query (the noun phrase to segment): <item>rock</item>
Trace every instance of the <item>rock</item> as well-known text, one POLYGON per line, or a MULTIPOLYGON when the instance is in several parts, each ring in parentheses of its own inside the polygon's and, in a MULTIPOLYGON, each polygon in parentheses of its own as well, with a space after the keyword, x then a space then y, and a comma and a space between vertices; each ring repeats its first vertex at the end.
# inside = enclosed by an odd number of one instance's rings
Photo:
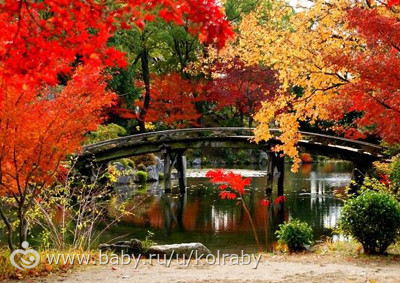
POLYGON ((99 245, 99 249, 103 251, 110 250, 116 252, 122 252, 130 254, 138 254, 142 253, 143 249, 143 244, 140 240, 136 239, 132 239, 129 241, 123 241, 117 242, 113 244, 103 244, 99 245))
POLYGON ((186 255, 188 258, 192 252, 192 257, 194 257, 194 254, 197 250, 197 254, 200 256, 202 254, 206 255, 210 253, 209 249, 204 246, 203 244, 199 243, 183 243, 181 244, 159 245, 155 245, 150 247, 148 250, 148 254, 157 254, 170 256, 173 251, 174 255, 186 255))
POLYGON ((113 163, 114 168, 118 171, 122 172, 126 170, 125 166, 119 162, 114 162, 116 163, 113 163))
POLYGON ((153 182, 155 182, 159 180, 159 176, 158 172, 157 167, 156 165, 151 165, 146 168, 148 175, 148 181, 153 182))
POLYGON ((202 159, 200 158, 196 158, 192 161, 192 165, 195 166, 201 166, 202 162, 202 159))
POLYGON ((261 151, 259 156, 259 160, 260 162, 268 160, 268 158, 269 158, 267 153, 265 151, 261 151))
POLYGON ((134 176, 126 175, 120 175, 122 176, 118 176, 116 182, 118 185, 123 184, 128 184, 133 181, 132 177, 134 176))
POLYGON ((163 173, 164 171, 164 164, 163 160, 161 160, 157 155, 156 158, 156 166, 158 173, 163 173))

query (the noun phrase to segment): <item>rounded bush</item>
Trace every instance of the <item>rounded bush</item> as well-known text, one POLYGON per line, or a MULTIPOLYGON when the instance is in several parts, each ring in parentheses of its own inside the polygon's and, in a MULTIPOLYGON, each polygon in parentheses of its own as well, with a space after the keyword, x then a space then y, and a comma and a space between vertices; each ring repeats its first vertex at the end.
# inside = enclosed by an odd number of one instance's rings
POLYGON ((136 166, 136 169, 139 171, 147 172, 147 168, 144 164, 140 164, 136 166))
POLYGON ((150 154, 145 154, 138 156, 131 157, 131 158, 137 166, 141 164, 142 164, 147 167, 149 166, 156 165, 157 165, 157 163, 156 156, 152 153, 148 153, 150 154))
POLYGON ((136 172, 137 182, 142 184, 147 182, 148 178, 148 173, 144 171, 138 171, 136 172))
POLYGON ((291 252, 297 252, 305 249, 305 245, 308 245, 312 243, 313 235, 313 231, 309 224, 305 222, 298 220, 292 220, 291 222, 282 224, 279 225, 279 229, 276 232, 278 238, 278 242, 286 244, 291 252))
POLYGON ((397 200, 387 193, 369 190, 362 193, 357 197, 346 201, 341 213, 340 222, 340 226, 343 232, 347 235, 351 235, 363 245, 364 252, 368 254, 384 254, 389 246, 394 242, 400 227, 400 206, 397 200))

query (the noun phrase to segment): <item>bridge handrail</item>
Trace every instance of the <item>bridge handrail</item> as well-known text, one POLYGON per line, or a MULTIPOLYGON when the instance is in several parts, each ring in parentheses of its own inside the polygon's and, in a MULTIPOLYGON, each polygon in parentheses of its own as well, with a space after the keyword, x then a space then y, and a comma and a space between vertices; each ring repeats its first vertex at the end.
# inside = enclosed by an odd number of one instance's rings
POLYGON ((216 130, 224 130, 228 131, 228 130, 232 131, 245 130, 254 131, 254 128, 231 127, 230 127, 215 127, 211 128, 193 128, 175 129, 159 131, 142 133, 121 137, 114 139, 103 141, 96 143, 88 145, 85 145, 84 148, 87 148, 93 146, 98 146, 104 144, 106 144, 112 141, 115 142, 121 142, 125 140, 129 140, 134 137, 137 138, 142 138, 150 136, 161 135, 172 133, 194 132, 216 130))
MULTIPOLYGON (((252 137, 254 134, 254 128, 232 127, 215 127, 213 128, 194 128, 178 129, 144 133, 122 137, 110 140, 103 141, 93 144, 83 146, 83 152, 97 149, 109 144, 121 144, 125 142, 131 141, 134 139, 139 141, 149 137, 168 136, 175 134, 188 133, 193 132, 200 133, 211 132, 218 132, 222 131, 227 133, 232 132, 250 132, 252 137)), ((378 145, 362 141, 353 140, 346 138, 317 133, 307 132, 300 131, 300 133, 307 141, 307 138, 316 138, 327 139, 331 141, 336 141, 338 142, 349 147, 361 146, 357 149, 364 149, 365 147, 369 148, 372 152, 381 152, 383 148, 378 145)), ((274 129, 270 129, 271 134, 278 135, 282 131, 272 128, 274 129)), ((234 134, 238 137, 243 137, 243 135, 234 134)), ((317 143, 317 141, 312 141, 313 143, 317 143)))

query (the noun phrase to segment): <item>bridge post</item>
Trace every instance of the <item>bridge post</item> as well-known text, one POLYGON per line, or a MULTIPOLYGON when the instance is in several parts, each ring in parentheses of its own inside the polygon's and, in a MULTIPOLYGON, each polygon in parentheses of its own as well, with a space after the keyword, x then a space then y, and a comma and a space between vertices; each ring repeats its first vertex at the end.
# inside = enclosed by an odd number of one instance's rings
POLYGON ((284 193, 284 156, 281 156, 281 153, 270 152, 268 157, 267 170, 267 183, 266 194, 272 193, 272 190, 275 177, 275 170, 276 168, 278 174, 277 183, 277 192, 278 196, 282 196, 284 193))
POLYGON ((169 151, 166 147, 163 147, 161 150, 162 156, 163 154, 164 164, 164 186, 166 194, 171 192, 171 172, 172 168, 171 163, 171 155, 169 151))
POLYGON ((284 156, 281 156, 281 153, 276 153, 275 157, 276 161, 275 160, 277 170, 279 175, 278 176, 277 186, 278 196, 283 196, 284 194, 284 156))
POLYGON ((184 151, 178 151, 174 152, 169 148, 164 146, 160 149, 164 159, 164 185, 166 193, 170 193, 172 188, 171 179, 171 173, 174 166, 177 169, 179 182, 180 193, 185 193, 187 185, 186 172, 187 169, 186 158, 184 155, 184 151))
POLYGON ((178 172, 179 179, 179 183, 180 193, 182 193, 182 194, 186 192, 187 183, 186 172, 187 168, 186 157, 183 152, 179 152, 177 155, 176 166, 175 166, 178 172))
POLYGON ((275 164, 274 163, 274 156, 273 158, 274 153, 270 152, 268 153, 267 166, 267 183, 266 194, 268 195, 272 193, 273 181, 275 164))

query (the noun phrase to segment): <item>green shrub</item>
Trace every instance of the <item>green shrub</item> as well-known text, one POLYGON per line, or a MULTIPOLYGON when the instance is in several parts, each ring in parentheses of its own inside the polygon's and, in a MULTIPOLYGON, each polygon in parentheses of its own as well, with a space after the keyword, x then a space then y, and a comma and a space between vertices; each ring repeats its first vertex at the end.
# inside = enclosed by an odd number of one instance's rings
POLYGON ((144 171, 137 171, 136 174, 136 178, 137 182, 142 184, 147 182, 148 178, 148 173, 144 171))
POLYGON ((230 148, 222 148, 221 151, 222 155, 224 159, 227 164, 234 164, 236 160, 232 149, 230 148))
POLYGON ((127 158, 125 158, 117 160, 117 162, 120 162, 126 169, 131 168, 135 168, 135 164, 134 163, 131 159, 127 158))
POLYGON ((400 184, 400 157, 398 156, 396 156, 390 166, 389 177, 391 182, 392 182, 393 190, 396 194, 397 193, 399 192, 400 184))
POLYGON ((238 163, 243 164, 249 164, 251 163, 250 156, 249 152, 246 150, 239 150, 236 155, 236 159, 238 163))
POLYGON ((92 132, 87 135, 88 138, 86 143, 89 144, 96 143, 102 141, 113 139, 123 136, 127 135, 127 131, 122 127, 116 124, 112 124, 104 125, 99 125, 96 131, 92 132))
POLYGON ((140 164, 142 164, 147 167, 152 165, 156 165, 157 164, 156 157, 154 154, 150 153, 151 154, 146 154, 138 156, 131 157, 131 158, 136 165, 137 166, 140 164))
POLYGON ((341 213, 340 222, 340 227, 346 235, 351 235, 360 242, 363 246, 365 253, 370 254, 384 254, 389 246, 394 242, 400 227, 400 206, 396 199, 387 193, 368 190, 363 192, 357 197, 346 201, 341 213))
POLYGON ((160 180, 164 180, 164 173, 158 173, 159 179, 160 180))
POLYGON ((313 235, 313 231, 309 224, 305 222, 298 220, 292 220, 291 222, 280 224, 279 228, 276 232, 278 238, 278 242, 282 244, 282 243, 286 244, 291 252, 295 252, 300 251, 305 249, 305 245, 308 245, 312 243, 313 235))
POLYGON ((138 171, 142 171, 147 172, 147 168, 144 164, 140 164, 136 166, 136 168, 138 171))
POLYGON ((194 149, 192 152, 193 157, 198 158, 198 157, 202 157, 202 153, 201 149, 194 149))

